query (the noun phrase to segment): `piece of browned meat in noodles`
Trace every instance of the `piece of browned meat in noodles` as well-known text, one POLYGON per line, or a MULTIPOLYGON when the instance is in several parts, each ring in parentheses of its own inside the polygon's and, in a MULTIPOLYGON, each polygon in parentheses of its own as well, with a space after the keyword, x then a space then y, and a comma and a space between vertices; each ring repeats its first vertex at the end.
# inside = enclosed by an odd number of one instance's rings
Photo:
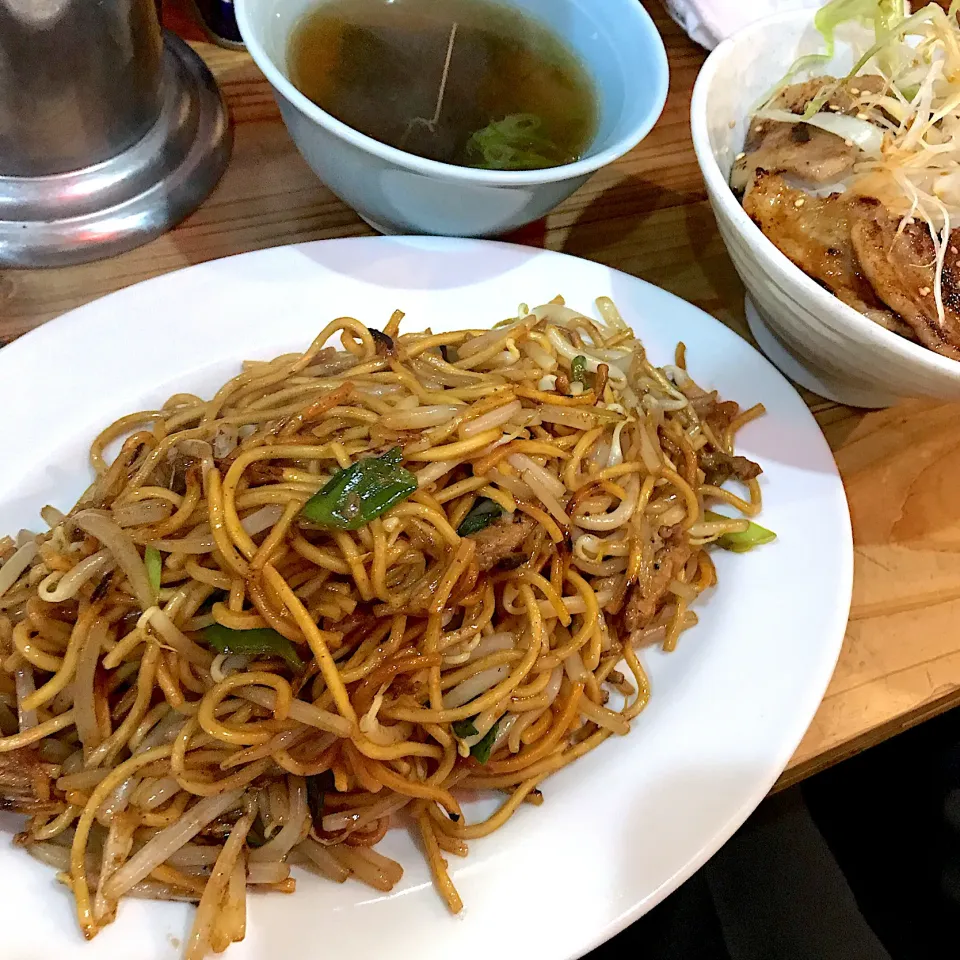
POLYGON ((50 787, 52 778, 57 771, 56 766, 43 762, 36 747, 23 747, 0 755, 0 810, 10 810, 31 815, 55 810, 58 806, 50 801, 50 787))
POLYGON ((841 300, 889 330, 913 339, 913 330, 891 311, 878 297, 858 262, 851 239, 852 224, 863 217, 873 217, 877 211, 884 215, 875 199, 838 194, 817 198, 789 186, 781 175, 757 171, 755 186, 743 200, 744 209, 761 230, 791 261, 841 300))
POLYGON ((853 245, 863 270, 879 297, 908 323, 924 345, 946 357, 960 360, 960 259, 955 251, 960 243, 960 231, 952 231, 942 275, 942 297, 944 316, 939 318, 935 296, 936 261, 934 244, 926 225, 913 222, 906 224, 900 231, 900 219, 879 212, 876 216, 859 220, 852 228, 853 245))
MULTIPOLYGON (((731 186, 738 195, 751 190, 758 170, 781 173, 811 185, 830 184, 841 180, 851 172, 854 165, 862 156, 860 149, 836 135, 805 123, 792 123, 754 118, 748 131, 743 154, 735 161, 731 176, 731 186)), ((799 115, 831 78, 818 78, 787 87, 770 106, 799 115)), ((841 84, 824 105, 824 111, 848 114, 857 111, 857 104, 848 87, 841 84)), ((849 86, 861 92, 874 92, 884 85, 881 77, 854 77, 849 86)))
POLYGON ((476 558, 479 569, 484 572, 488 571, 511 556, 519 556, 516 552, 536 526, 536 521, 525 515, 519 515, 509 520, 501 520, 472 537, 476 543, 476 558))

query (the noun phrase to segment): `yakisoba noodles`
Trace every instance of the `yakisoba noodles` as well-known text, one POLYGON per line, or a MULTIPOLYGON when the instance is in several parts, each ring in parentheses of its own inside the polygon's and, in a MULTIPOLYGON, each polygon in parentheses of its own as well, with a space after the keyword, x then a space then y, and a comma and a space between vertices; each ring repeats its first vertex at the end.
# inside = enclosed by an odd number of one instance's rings
POLYGON ((504 824, 524 803, 540 805, 542 781, 615 734, 623 736, 648 700, 649 686, 634 647, 655 643, 669 650, 696 620, 693 603, 716 579, 710 544, 741 550, 773 536, 747 519, 760 512, 759 466, 732 452, 737 429, 760 414, 702 390, 687 373, 682 344, 672 365, 656 368, 608 299, 599 301, 600 323, 556 300, 484 331, 401 333, 399 311, 380 333, 349 317, 330 322, 304 354, 249 363, 210 400, 178 393, 159 410, 130 414, 103 431, 91 448, 96 480, 68 515, 44 508, 48 532, 0 542, 0 800, 30 817, 16 842, 55 870, 75 896, 80 927, 88 939, 113 919, 123 896, 198 902, 186 956, 192 960, 244 938, 246 888, 292 893, 295 865, 342 883, 351 876, 385 892, 399 881, 403 867, 375 850, 388 828, 402 822, 418 830, 438 891, 453 912, 462 908, 446 860, 504 824), (488 820, 467 822, 456 796, 463 789, 495 791, 504 801, 488 820), (713 503, 735 509, 739 520, 708 512, 713 503), (120 452, 108 463, 104 450, 121 440, 120 452), (740 480, 739 495, 721 485, 740 480))

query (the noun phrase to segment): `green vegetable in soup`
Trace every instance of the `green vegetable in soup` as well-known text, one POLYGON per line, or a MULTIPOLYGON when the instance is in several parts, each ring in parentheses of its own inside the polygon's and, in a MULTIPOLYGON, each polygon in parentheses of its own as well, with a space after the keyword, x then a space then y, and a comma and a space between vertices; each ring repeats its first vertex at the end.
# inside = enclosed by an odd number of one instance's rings
POLYGON ((466 155, 471 166, 483 169, 510 171, 540 169, 550 167, 563 162, 555 143, 542 134, 542 119, 534 114, 512 114, 499 121, 494 121, 471 135, 466 146, 466 155))

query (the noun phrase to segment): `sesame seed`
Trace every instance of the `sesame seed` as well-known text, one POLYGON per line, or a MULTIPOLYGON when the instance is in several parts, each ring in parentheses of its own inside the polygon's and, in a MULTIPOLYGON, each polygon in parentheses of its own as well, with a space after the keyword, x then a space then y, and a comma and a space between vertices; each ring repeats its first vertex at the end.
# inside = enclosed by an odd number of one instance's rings
POLYGON ((860 91, 858 88, 855 88, 851 87, 850 89, 850 93, 855 96, 859 95, 860 91))
POLYGON ((736 125, 736 122, 731 120, 732 121, 729 121, 728 125, 730 129, 735 129, 736 125))
POLYGON ((919 292, 920 296, 925 297, 929 295, 931 291, 930 287, 925 286, 919 288, 919 292))
POLYGON ((795 201, 794 206, 798 208, 799 208, 803 206, 805 202, 805 198, 799 198, 795 201))
POLYGON ((949 249, 952 254, 956 255, 960 254, 960 250, 955 246, 951 246, 949 249))
POLYGON ((835 104, 830 104, 828 108, 830 110, 834 112, 839 112, 841 108, 840 107, 839 105, 835 104))
POLYGON ((846 146, 851 147, 853 146, 853 141, 848 139, 847 138, 844 142, 846 146))
POLYGON ((868 115, 864 112, 860 112, 856 115, 857 119, 863 120, 867 120, 868 119, 868 115))
POLYGON ((738 153, 735 159, 738 161, 744 159, 746 155, 745 152, 738 153))

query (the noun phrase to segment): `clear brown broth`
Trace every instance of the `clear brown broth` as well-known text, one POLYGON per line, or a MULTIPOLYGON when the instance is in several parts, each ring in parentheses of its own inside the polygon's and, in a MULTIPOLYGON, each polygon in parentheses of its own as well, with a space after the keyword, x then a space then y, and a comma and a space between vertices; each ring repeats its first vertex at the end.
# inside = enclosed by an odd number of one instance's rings
POLYGON ((546 26, 514 9, 489 0, 325 0, 301 20, 290 37, 288 67, 293 84, 316 104, 345 124, 386 144, 429 159, 458 165, 496 169, 536 169, 574 162, 585 154, 597 130, 598 104, 592 79, 571 49, 546 26))

